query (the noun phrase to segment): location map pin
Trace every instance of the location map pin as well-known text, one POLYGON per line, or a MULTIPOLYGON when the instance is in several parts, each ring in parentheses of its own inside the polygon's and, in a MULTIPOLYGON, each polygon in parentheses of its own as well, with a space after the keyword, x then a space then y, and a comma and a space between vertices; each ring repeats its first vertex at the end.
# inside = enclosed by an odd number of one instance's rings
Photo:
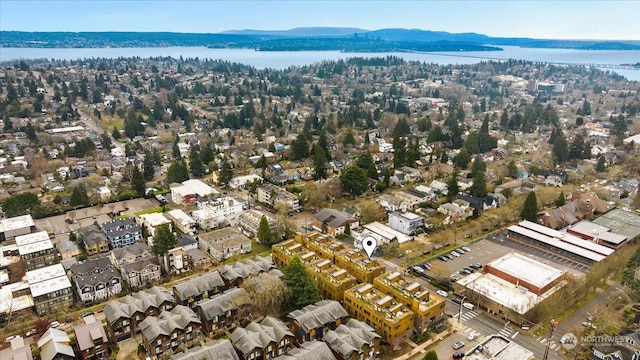
POLYGON ((377 242, 375 238, 371 236, 365 236, 362 242, 362 246, 369 258, 370 259, 375 250, 377 246, 377 242))

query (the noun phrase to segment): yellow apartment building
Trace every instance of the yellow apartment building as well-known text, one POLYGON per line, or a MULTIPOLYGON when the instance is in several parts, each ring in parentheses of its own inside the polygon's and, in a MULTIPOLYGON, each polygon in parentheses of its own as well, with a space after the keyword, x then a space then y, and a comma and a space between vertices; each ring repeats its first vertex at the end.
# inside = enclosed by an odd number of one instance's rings
POLYGON ((334 264, 328 259, 323 259, 323 260, 312 265, 307 266, 307 270, 312 277, 317 283, 321 296, 326 299, 336 300, 342 303, 344 298, 344 292, 358 284, 357 280, 353 275, 349 274, 346 270, 339 267, 334 264))
POLYGON ((272 248, 272 259, 274 263, 277 267, 281 268, 288 264, 289 261, 296 255, 301 257, 304 254, 310 252, 303 245, 293 240, 289 240, 273 245, 272 248))
POLYGON ((397 301, 393 297, 378 290, 371 284, 360 284, 344 292, 344 304, 346 309, 350 316, 366 323, 375 329, 376 333, 380 335, 384 341, 391 345, 395 349, 410 337, 413 332, 415 313, 402 303, 397 301))
POLYGON ((362 250, 354 249, 335 256, 335 264, 351 273, 357 279, 362 282, 372 284, 374 278, 380 276, 386 271, 385 267, 375 260, 370 260, 362 250))
POLYGON ((388 272, 374 279, 373 286, 378 290, 391 296, 398 302, 403 304, 408 307, 415 313, 414 322, 414 328, 417 333, 424 333, 429 330, 439 327, 444 323, 445 317, 445 299, 432 292, 417 282, 408 281, 401 273, 395 271, 393 272, 388 272))
POLYGON ((306 235, 298 235, 295 240, 303 244, 309 249, 318 253, 325 258, 330 260, 334 263, 336 263, 336 256, 350 251, 344 245, 336 241, 334 237, 330 235, 317 232, 314 232, 306 235))

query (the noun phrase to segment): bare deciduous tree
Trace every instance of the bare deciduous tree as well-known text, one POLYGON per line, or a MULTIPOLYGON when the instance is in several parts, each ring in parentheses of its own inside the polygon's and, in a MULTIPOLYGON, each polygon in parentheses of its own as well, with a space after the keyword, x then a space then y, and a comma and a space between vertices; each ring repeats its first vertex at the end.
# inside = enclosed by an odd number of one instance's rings
POLYGON ((269 273, 262 273, 257 276, 251 277, 247 279, 242 283, 242 287, 247 291, 251 299, 251 312, 257 315, 272 315, 278 317, 283 303, 289 294, 290 290, 279 277, 269 273))

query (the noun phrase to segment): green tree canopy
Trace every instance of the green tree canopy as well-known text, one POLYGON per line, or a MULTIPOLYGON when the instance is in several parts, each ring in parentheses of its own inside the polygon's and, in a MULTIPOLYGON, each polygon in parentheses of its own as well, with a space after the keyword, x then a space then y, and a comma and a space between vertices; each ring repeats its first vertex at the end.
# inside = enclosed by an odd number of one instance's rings
POLYGON ((518 169, 516 164, 514 160, 511 160, 508 165, 507 170, 507 176, 512 178, 516 178, 518 174, 518 169))
POLYGON ((406 118, 405 117, 401 117, 398 121, 395 127, 394 126, 393 135, 395 137, 404 137, 410 134, 410 126, 409 126, 406 118))
POLYGON ((361 168, 357 166, 352 166, 341 173, 340 177, 340 181, 341 179, 343 189, 349 193, 353 196, 360 195, 366 191, 368 187, 368 180, 366 172, 361 168))
POLYGON ((72 194, 70 200, 70 205, 73 207, 80 206, 85 205, 83 206, 88 206, 89 204, 89 198, 86 191, 79 186, 75 186, 72 192, 72 194))
POLYGON ((534 191, 530 191, 524 203, 521 213, 521 217, 525 220, 535 222, 537 219, 537 199, 536 195, 534 191))
POLYGON ((143 172, 144 178, 148 181, 152 179, 155 171, 154 170, 154 162, 152 153, 148 150, 145 150, 144 154, 143 167, 143 172))
POLYGON ((9 197, 2 201, 2 209, 7 217, 13 217, 28 214, 31 209, 36 206, 40 205, 40 201, 37 195, 32 193, 26 192, 13 195, 9 197))
POLYGON ((360 155, 357 160, 356 163, 357 166, 365 170, 366 170, 367 176, 370 178, 377 180, 379 176, 372 156, 370 152, 366 150, 366 152, 360 155))
POLYGON ((186 164, 182 161, 174 159, 171 163, 167 171, 167 180, 169 183, 176 182, 181 183, 189 179, 188 170, 187 172, 186 164))
POLYGON ((471 172, 472 176, 476 176, 478 172, 482 171, 486 171, 486 163, 485 163, 480 155, 477 155, 474 159, 473 163, 472 164, 471 172))
POLYGON ((315 146, 314 161, 314 169, 313 180, 327 179, 327 161, 326 156, 324 151, 320 146, 315 146))
POLYGON ((458 178, 459 173, 457 167, 452 174, 451 178, 450 179, 447 183, 448 187, 447 197, 446 198, 448 202, 455 200, 457 195, 459 191, 458 178))
POLYGON ((153 245, 151 248, 152 253, 159 256, 160 255, 166 254, 169 250, 174 248, 179 243, 175 235, 171 230, 168 224, 164 224, 156 229, 155 234, 153 238, 153 245))
POLYGON ((200 177, 204 175, 204 168, 202 163, 199 149, 196 145, 192 145, 190 149, 189 162, 189 169, 192 174, 197 177, 200 177))
POLYGON ((462 169, 466 169, 468 165, 471 160, 471 156, 467 150, 465 149, 467 148, 462 148, 460 151, 453 159, 454 164, 458 167, 462 169))
POLYGON ((488 192, 487 189, 484 171, 479 171, 476 175, 472 184, 470 188, 469 189, 470 194, 477 197, 482 197, 486 196, 488 192))
POLYGON ((261 243, 265 243, 269 238, 271 235, 271 230, 269 226, 269 222, 264 214, 261 218, 257 232, 256 236, 261 243))
POLYGON ((603 155, 600 155, 598 159, 597 164, 595 168, 596 172, 604 172, 606 171, 606 167, 605 158, 603 155))
POLYGON ((560 193, 554 202, 557 207, 563 206, 566 202, 566 197, 563 190, 560 193))
POLYGON ((291 290, 291 295, 287 300, 287 302, 284 307, 287 312, 297 309, 303 308, 305 306, 318 302, 321 298, 317 285, 313 280, 306 270, 302 260, 296 255, 283 270, 282 280, 291 290))
POLYGON ((139 170, 138 166, 134 165, 133 169, 131 182, 132 190, 133 190, 140 196, 144 195, 146 186, 144 177, 143 173, 139 170))
POLYGON ((438 358, 437 354, 435 350, 429 350, 422 359, 423 360, 438 360, 438 358))
POLYGON ((231 166, 226 157, 225 156, 222 162, 220 171, 219 176, 219 183, 225 186, 230 182, 233 176, 233 172, 231 166))

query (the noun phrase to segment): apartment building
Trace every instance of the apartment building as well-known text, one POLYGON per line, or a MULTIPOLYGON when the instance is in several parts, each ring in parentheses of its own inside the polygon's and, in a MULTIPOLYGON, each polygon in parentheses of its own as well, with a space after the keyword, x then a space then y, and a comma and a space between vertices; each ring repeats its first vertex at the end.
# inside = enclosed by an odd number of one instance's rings
POLYGON ((164 287, 155 286, 150 289, 134 293, 126 296, 118 300, 113 300, 107 303, 104 309, 107 329, 110 337, 118 341, 128 338, 140 332, 139 323, 144 320, 147 316, 154 316, 164 311, 170 311, 174 306, 173 294, 164 287))
POLYGON ((245 318, 247 314, 250 301, 248 294, 243 288, 233 288, 209 298, 196 303, 196 310, 202 322, 203 329, 209 334, 216 333, 222 329, 231 330, 239 325, 240 320, 245 318))
POLYGON ((331 300, 320 300, 314 304, 308 305, 301 309, 293 311, 287 315, 289 323, 289 327, 299 342, 308 342, 314 340, 321 340, 329 330, 334 330, 340 325, 346 322, 348 315, 347 311, 341 306, 339 302, 331 300))
POLYGON ((152 257, 144 259, 129 264, 125 264, 121 266, 122 275, 131 287, 136 288, 141 287, 159 280, 161 276, 161 266, 157 257, 152 257))
POLYGON ((376 289, 393 297, 394 300, 403 304, 414 312, 414 328, 417 333, 423 334, 432 329, 442 326, 445 320, 445 299, 432 292, 418 283, 407 280, 401 273, 395 271, 386 273, 374 279, 373 285, 376 289))
POLYGON ((262 217, 265 216, 268 222, 270 230, 274 231, 276 227, 276 223, 271 217, 266 215, 259 211, 254 209, 251 209, 246 211, 238 216, 238 227, 241 232, 250 238, 255 238, 257 235, 257 231, 259 227, 262 217))
POLYGON ((170 249, 167 254, 168 258, 167 268, 164 270, 169 274, 175 275, 184 273, 190 271, 190 257, 185 249, 181 247, 175 247, 177 248, 170 249))
POLYGON ((18 248, 19 255, 26 265, 27 270, 34 270, 55 264, 58 260, 57 253, 46 231, 38 232, 14 237, 18 248))
POLYGON ((252 322, 248 324, 245 328, 236 328, 229 337, 238 354, 242 359, 263 360, 273 359, 275 357, 283 355, 294 347, 295 337, 286 324, 275 318, 267 316, 260 323, 252 322))
POLYGON ((383 274, 387 269, 376 260, 370 260, 363 250, 354 249, 347 252, 336 255, 336 265, 346 270, 360 281, 364 283, 372 284, 374 278, 383 274))
POLYGON ((225 228, 205 233, 199 235, 199 246, 203 249, 208 252, 218 261, 223 261, 237 254, 243 254, 251 252, 251 240, 244 235, 238 230, 234 228, 227 227, 225 228))
POLYGON ((187 307, 181 305, 177 305, 170 311, 163 311, 157 316, 149 316, 140 323, 140 329, 142 333, 142 339, 148 355, 155 357, 162 358, 170 356, 180 347, 184 346, 188 347, 200 340, 201 334, 201 322, 196 313, 187 307))
POLYGON ((277 244, 272 245, 272 257, 273 261, 277 267, 281 268, 287 265, 291 259, 295 256, 302 256, 310 251, 303 245, 299 243, 294 240, 288 240, 277 244))
POLYGON ((124 219, 116 219, 102 224, 102 230, 108 241, 112 249, 116 249, 135 244, 138 241, 142 239, 142 231, 139 225, 135 223, 134 219, 130 218, 126 218, 124 219))
POLYGON ((358 281, 353 275, 349 274, 346 270, 339 267, 334 264, 328 259, 324 259, 312 265, 308 265, 306 269, 316 283, 322 297, 324 298, 342 302, 344 297, 344 292, 356 285, 358 281))
POLYGON ((196 303, 202 300, 210 298, 218 294, 227 289, 225 282, 218 271, 215 271, 180 282, 173 286, 173 294, 176 303, 194 309, 196 303))
POLYGON ((110 358, 110 350, 109 341, 104 327, 100 321, 96 320, 93 315, 83 316, 84 324, 74 327, 74 331, 76 339, 77 355, 81 360, 105 360, 110 358))
POLYGON ((373 284, 363 284, 355 287, 346 291, 344 299, 345 307, 348 313, 354 318, 364 322, 374 328, 386 343, 390 344, 394 349, 399 347, 399 345, 409 339, 413 331, 415 314, 407 307, 403 304, 393 299, 393 297, 374 288, 373 284))
POLYGON ((200 360, 205 359, 228 360, 240 360, 234 348, 228 339, 219 339, 217 340, 213 340, 201 346, 197 346, 189 349, 186 352, 174 354, 171 358, 171 360, 200 360))
POLYGON ((236 262, 231 265, 223 265, 218 270, 228 288, 238 287, 241 286, 243 281, 249 277, 258 275, 265 272, 274 273, 277 277, 281 276, 279 270, 274 268, 274 264, 270 259, 256 256, 254 258, 236 262))
POLYGON ((0 220, 0 241, 9 241, 15 239, 15 237, 21 235, 25 235, 36 231, 35 223, 31 215, 24 215, 0 220))
POLYGON ((389 227, 406 235, 415 235, 420 227, 424 226, 424 219, 422 216, 409 212, 402 212, 396 211, 388 214, 389 222, 389 227))
POLYGON ((104 253, 109 251, 109 241, 104 233, 100 229, 97 225, 93 224, 89 226, 78 229, 78 235, 84 245, 85 253, 89 256, 95 255, 100 253, 104 253))
POLYGON ((335 240, 335 238, 327 234, 323 234, 318 232, 313 232, 305 235, 297 235, 295 239, 297 242, 302 244, 309 249, 319 254, 323 257, 330 260, 335 263, 337 255, 345 253, 349 251, 345 246, 335 240))
POLYGON ((180 209, 176 209, 167 212, 166 217, 173 222, 173 227, 177 232, 188 235, 193 236, 196 232, 196 221, 184 211, 180 209))
POLYGON ((291 211, 299 211, 301 208, 299 198, 295 195, 289 192, 282 188, 269 183, 265 183, 256 189, 257 195, 257 200, 262 203, 266 204, 274 208, 275 208, 278 203, 282 203, 286 205, 291 211))
MULTIPOLYGON (((171 220, 167 219, 162 213, 152 213, 148 214, 139 215, 138 219, 140 226, 144 226, 147 230, 149 235, 149 239, 152 239, 155 235, 156 229, 163 225, 168 225, 170 229, 173 229, 171 220)), ((148 245, 152 246, 152 242, 150 240, 148 245)))
POLYGON ((26 277, 34 302, 34 306, 39 317, 52 312, 58 308, 67 309, 73 302, 72 285, 61 263, 26 272, 26 277))
POLYGON ((218 191, 198 179, 191 179, 186 181, 185 181, 180 185, 171 188, 171 199, 176 204, 192 204, 199 200, 218 194, 218 191))
POLYGON ((228 224, 235 225, 236 219, 247 207, 247 203, 226 195, 222 195, 206 201, 197 203, 198 209, 190 213, 200 228, 205 229, 213 229, 228 224))
POLYGON ((103 300, 111 296, 114 296, 122 292, 122 279, 119 271, 112 264, 109 258, 103 256, 103 258, 84 260, 86 261, 71 266, 71 278, 75 285, 76 290, 81 300, 85 302, 90 302, 103 300))
POLYGON ((139 242, 129 246, 122 248, 112 250, 109 256, 113 265, 118 269, 122 270, 122 266, 128 264, 132 264, 139 261, 150 258, 155 256, 150 252, 149 246, 147 244, 139 242))

